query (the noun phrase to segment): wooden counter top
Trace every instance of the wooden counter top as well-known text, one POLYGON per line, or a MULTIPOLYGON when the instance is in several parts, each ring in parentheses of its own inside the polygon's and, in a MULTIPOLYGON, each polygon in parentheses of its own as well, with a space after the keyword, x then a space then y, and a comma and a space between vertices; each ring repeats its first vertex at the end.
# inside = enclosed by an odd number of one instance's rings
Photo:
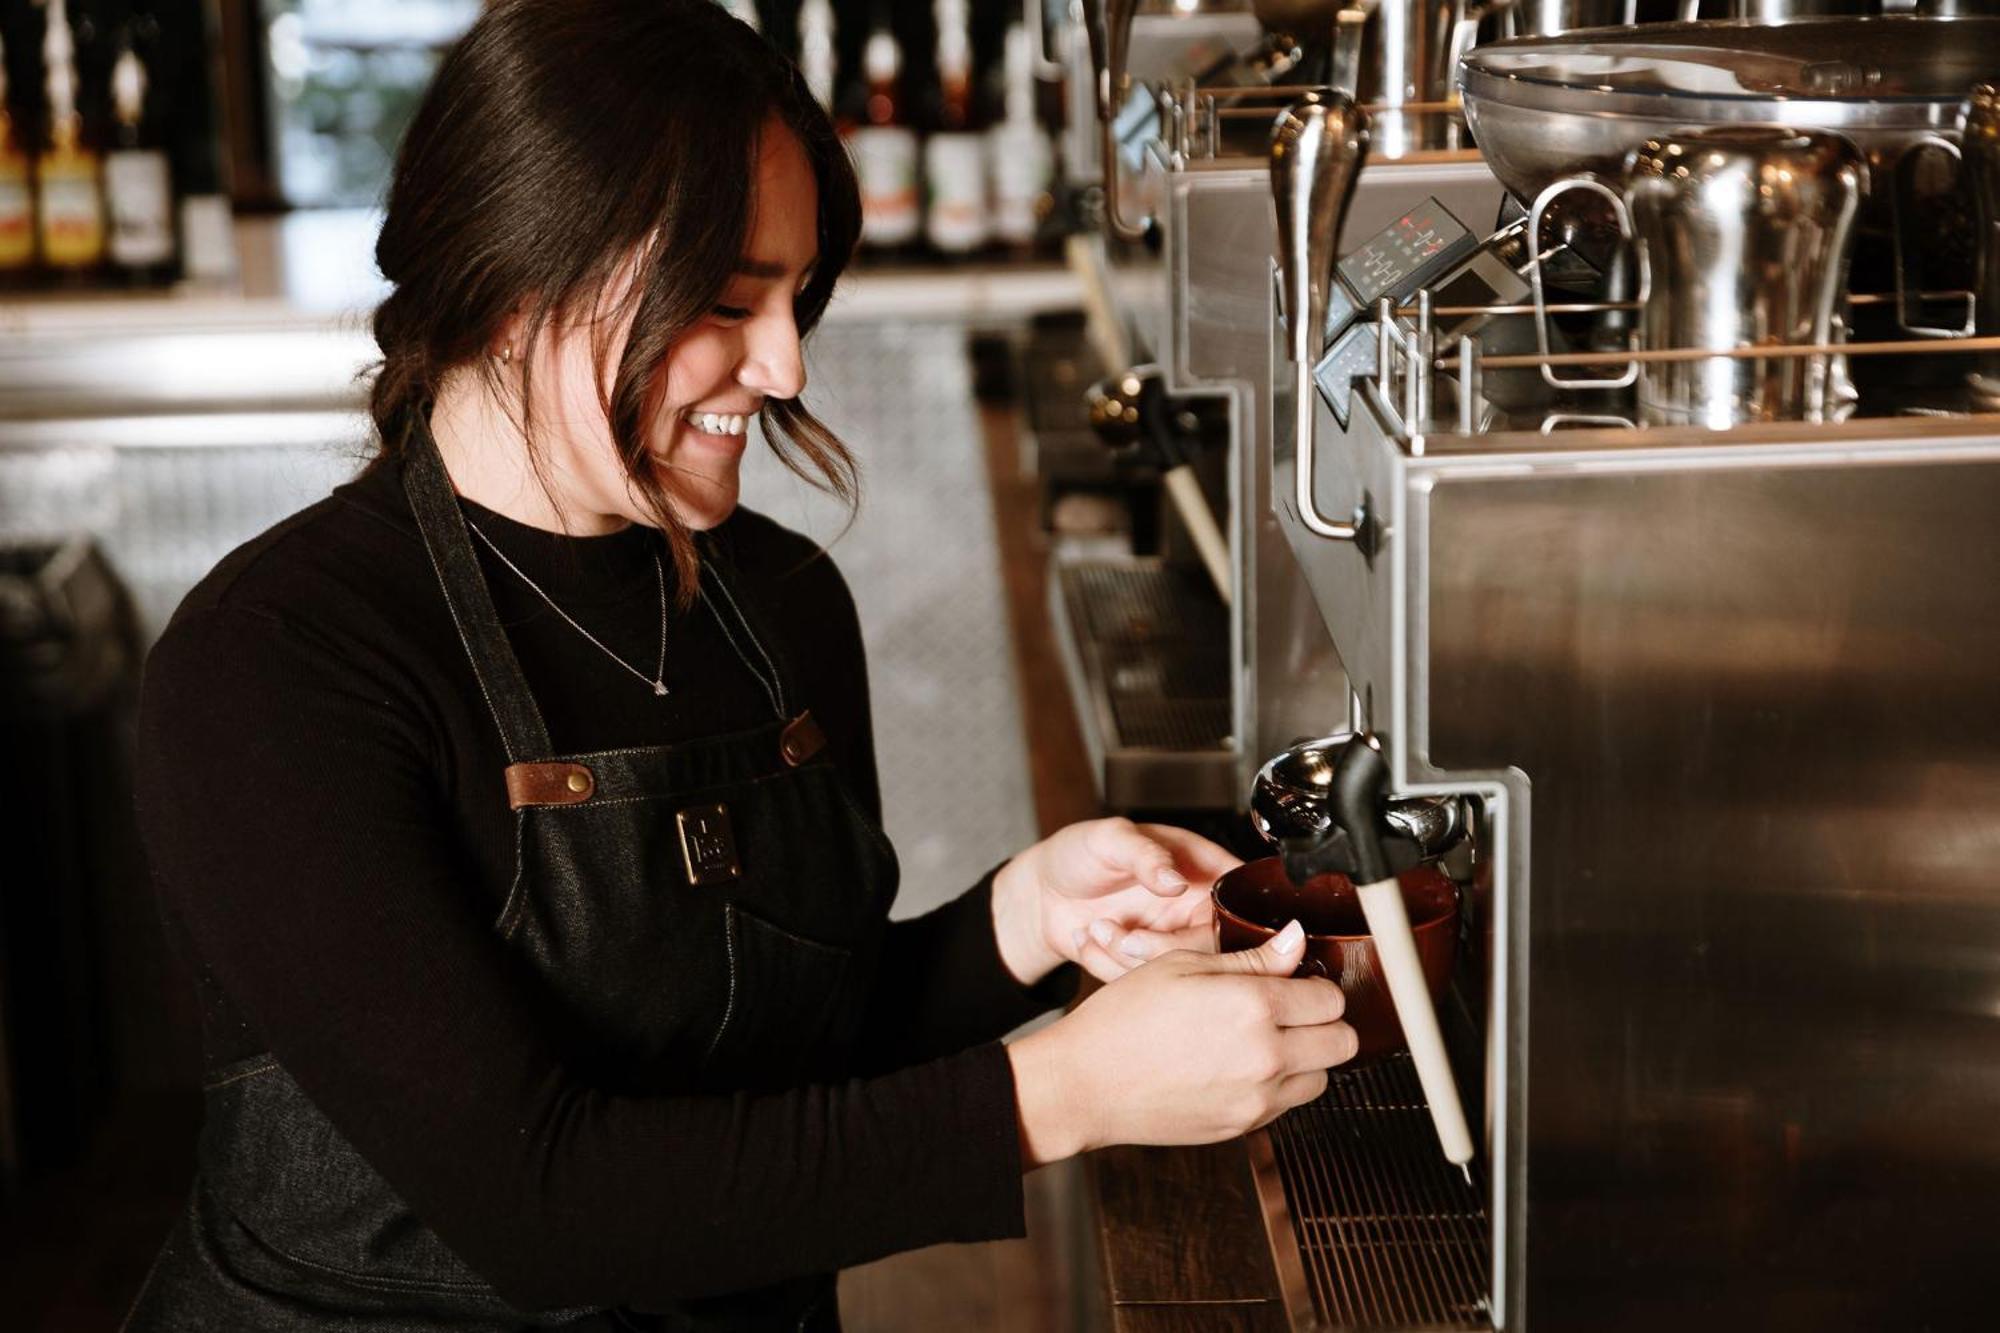
POLYGON ((1224 1330, 1245 1333, 1286 1333, 1289 1327, 1243 1141, 1237 1140, 1201 1148, 1117 1148, 1092 1155, 1087 1173, 1098 1226, 1101 1263, 1113 1329, 1120 1333, 1165 1333, 1169 1330, 1224 1330))

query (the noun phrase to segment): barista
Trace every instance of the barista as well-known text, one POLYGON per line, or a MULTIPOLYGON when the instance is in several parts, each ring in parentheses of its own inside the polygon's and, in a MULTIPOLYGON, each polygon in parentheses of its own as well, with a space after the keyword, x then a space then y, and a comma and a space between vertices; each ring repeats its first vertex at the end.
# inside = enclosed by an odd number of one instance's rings
POLYGON ((1247 955, 1206 955, 1206 883, 1234 859, 1191 833, 1112 820, 1075 825, 1026 850, 936 913, 890 925, 897 864, 880 831, 862 646, 848 590, 823 551, 736 503, 749 418, 804 473, 851 497, 854 461, 802 404, 801 340, 821 315, 859 232, 857 193, 841 143, 795 70, 709 0, 497 0, 444 61, 401 150, 377 257, 393 290, 376 314, 375 453, 357 480, 229 555, 184 602, 149 663, 142 713, 140 815, 171 929, 198 966, 208 1073, 198 1182, 135 1307, 129 1329, 834 1329, 836 1270, 901 1249, 1022 1234, 1022 1171, 1105 1143, 1195 1143, 1233 1136, 1316 1094, 1354 1044, 1331 983, 1290 979, 1299 933, 1247 955), (1060 1021, 1005 1046, 995 1038, 1064 997, 1073 963, 1112 983, 1060 1021))

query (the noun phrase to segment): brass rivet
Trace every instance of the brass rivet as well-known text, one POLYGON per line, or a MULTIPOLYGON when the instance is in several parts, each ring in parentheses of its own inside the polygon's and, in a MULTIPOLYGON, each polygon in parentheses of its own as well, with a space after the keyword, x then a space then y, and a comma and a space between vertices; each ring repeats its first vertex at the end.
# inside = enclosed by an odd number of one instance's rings
POLYGON ((583 793, 589 788, 590 782, 588 775, 580 771, 573 771, 568 775, 566 783, 569 790, 576 793, 583 793))

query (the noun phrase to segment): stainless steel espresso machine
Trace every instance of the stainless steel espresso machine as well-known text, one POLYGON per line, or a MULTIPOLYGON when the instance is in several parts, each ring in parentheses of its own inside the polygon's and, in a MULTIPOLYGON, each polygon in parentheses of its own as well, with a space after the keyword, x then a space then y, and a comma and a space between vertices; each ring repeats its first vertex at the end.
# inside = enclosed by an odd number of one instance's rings
MULTIPOLYGON (((1108 415, 1121 431, 1144 409, 1200 423, 1203 438, 1190 443, 1201 492, 1183 496, 1175 527, 1185 527, 1190 504, 1206 508, 1216 530, 1204 567, 1194 561, 1087 550, 1058 557, 1051 600, 1103 798, 1112 810, 1240 811, 1257 767, 1273 748, 1315 727, 1348 693, 1271 503, 1273 243, 1266 146, 1273 117, 1301 90, 1291 80, 1332 59, 1338 5, 1160 4, 1088 0, 1081 23, 1090 39, 1070 42, 1070 87, 1086 93, 1073 112, 1064 157, 1070 177, 1096 183, 1105 236, 1073 244, 1070 258, 1083 279, 1107 377, 1108 415)), ((1431 198, 1483 228, 1496 216, 1502 192, 1475 152, 1411 149, 1379 156, 1360 176, 1349 235, 1370 235, 1431 198)), ((1449 138, 1416 126, 1458 120, 1437 96, 1412 94, 1397 108, 1412 141, 1449 138)), ((1358 8, 1345 26, 1349 77, 1380 62, 1362 59, 1358 8)))
POLYGON ((1441 1018, 1479 1149, 1469 1185, 1444 1163, 1414 1082, 1395 1060, 1335 1077, 1328 1096, 1257 1135, 1251 1147, 1293 1328, 1584 1330, 1992 1328, 1990 1280, 2000 1248, 2000 222, 2000 19, 1888 17, 1764 24, 1725 22, 1522 37, 1475 50, 1462 64, 1470 129, 1522 216, 1424 276, 1415 291, 1363 299, 1368 272, 1419 263, 1405 229, 1352 217, 1341 245, 1293 247, 1289 301, 1268 326, 1271 513, 1352 701, 1254 659, 1256 737, 1355 729, 1379 739, 1395 796, 1464 798, 1472 816, 1462 964, 1441 1018))

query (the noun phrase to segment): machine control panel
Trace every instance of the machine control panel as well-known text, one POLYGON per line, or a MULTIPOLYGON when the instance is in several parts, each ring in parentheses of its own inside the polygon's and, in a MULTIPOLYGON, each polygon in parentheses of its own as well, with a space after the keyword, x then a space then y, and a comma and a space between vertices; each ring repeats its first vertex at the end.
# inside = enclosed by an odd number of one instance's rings
POLYGON ((1480 247, 1481 240, 1434 197, 1406 212, 1382 232, 1338 262, 1337 280, 1329 294, 1328 323, 1324 335, 1330 340, 1338 338, 1352 320, 1386 296, 1401 303, 1462 262, 1480 247))

